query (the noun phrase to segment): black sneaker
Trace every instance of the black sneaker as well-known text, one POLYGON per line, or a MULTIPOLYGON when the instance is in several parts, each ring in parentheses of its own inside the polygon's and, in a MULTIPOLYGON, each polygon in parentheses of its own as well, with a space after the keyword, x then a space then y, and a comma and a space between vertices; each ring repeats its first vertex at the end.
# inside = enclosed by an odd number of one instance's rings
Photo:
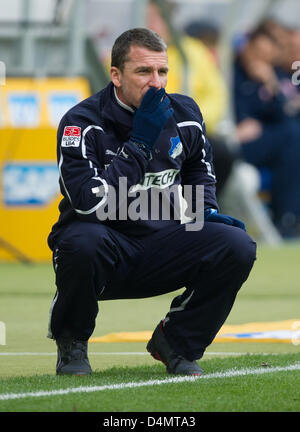
POLYGON ((88 375, 92 373, 92 371, 87 355, 87 341, 80 341, 68 338, 62 337, 56 340, 58 356, 57 360, 56 371, 56 375, 88 375))
POLYGON ((155 359, 160 361, 164 363, 169 374, 196 375, 203 375, 203 371, 198 365, 196 361, 190 361, 179 355, 171 348, 164 335, 163 328, 163 321, 161 321, 153 332, 152 337, 149 341, 147 345, 147 350, 155 359))

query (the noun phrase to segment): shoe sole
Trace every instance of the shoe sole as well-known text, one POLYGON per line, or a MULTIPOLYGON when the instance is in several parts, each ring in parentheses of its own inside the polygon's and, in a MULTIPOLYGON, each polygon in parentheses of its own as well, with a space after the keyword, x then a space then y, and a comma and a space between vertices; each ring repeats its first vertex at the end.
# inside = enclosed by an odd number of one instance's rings
POLYGON ((166 367, 167 373, 173 375, 192 376, 201 376, 205 373, 204 372, 200 372, 186 373, 177 373, 168 370, 168 366, 161 358, 159 354, 155 349, 153 346, 153 342, 152 339, 150 339, 146 347, 147 350, 155 360, 161 361, 166 367))
POLYGON ((79 373, 74 372, 76 373, 71 372, 73 373, 63 372, 56 372, 56 375, 60 375, 60 376, 64 375, 73 376, 87 376, 92 374, 91 372, 83 373, 77 372, 79 373))

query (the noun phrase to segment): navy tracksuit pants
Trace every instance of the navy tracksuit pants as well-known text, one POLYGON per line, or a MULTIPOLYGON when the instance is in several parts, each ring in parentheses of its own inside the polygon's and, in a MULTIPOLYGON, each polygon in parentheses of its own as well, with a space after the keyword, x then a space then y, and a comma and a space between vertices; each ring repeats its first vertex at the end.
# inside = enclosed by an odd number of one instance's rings
POLYGON ((53 254, 56 277, 57 292, 52 304, 49 325, 50 337, 57 339, 64 330, 69 330, 78 340, 86 340, 92 335, 98 310, 98 300, 144 298, 159 295, 186 287, 185 292, 174 298, 165 320, 164 330, 168 341, 175 351, 189 360, 201 358, 207 346, 211 343, 230 312, 238 291, 247 278, 255 260, 256 245, 250 237, 241 229, 218 223, 206 222, 201 231, 185 231, 185 225, 175 225, 143 238, 130 238, 102 224, 87 223, 76 221, 69 225, 60 235, 55 245, 53 254))

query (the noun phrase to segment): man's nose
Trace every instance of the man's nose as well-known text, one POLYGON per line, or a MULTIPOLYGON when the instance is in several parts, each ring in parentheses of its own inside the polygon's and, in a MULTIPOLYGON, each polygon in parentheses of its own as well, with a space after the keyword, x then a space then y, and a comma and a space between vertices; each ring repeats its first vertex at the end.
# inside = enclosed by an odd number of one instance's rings
POLYGON ((158 90, 162 87, 161 84, 160 76, 159 76, 158 72, 153 72, 151 79, 149 83, 150 87, 153 87, 157 89, 158 90))

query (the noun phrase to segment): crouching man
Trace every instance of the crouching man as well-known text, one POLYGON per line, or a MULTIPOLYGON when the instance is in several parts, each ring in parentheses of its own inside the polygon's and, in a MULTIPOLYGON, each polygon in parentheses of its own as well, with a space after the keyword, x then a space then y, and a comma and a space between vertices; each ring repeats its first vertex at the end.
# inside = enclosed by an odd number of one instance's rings
POLYGON ((159 295, 185 287, 185 291, 174 298, 166 315, 156 327, 146 349, 154 358, 163 362, 169 374, 200 375, 204 372, 197 363, 227 318, 240 288, 247 278, 255 260, 256 245, 246 232, 244 224, 235 218, 220 214, 215 195, 215 179, 211 147, 205 135, 205 126, 199 107, 190 97, 177 94, 166 94, 168 63, 166 45, 159 35, 148 29, 137 28, 125 32, 118 37, 112 49, 111 80, 107 87, 75 106, 65 114, 59 125, 57 149, 61 193, 63 198, 59 206, 60 216, 49 235, 48 242, 53 254, 57 290, 50 310, 49 337, 55 339, 58 350, 56 373, 82 375, 92 373, 87 353, 88 340, 94 331, 99 301, 115 299, 145 298, 159 295), (171 194, 166 194, 171 187, 181 189, 188 184, 192 188, 192 197, 190 205, 194 212, 197 206, 196 186, 203 186, 202 224, 194 221, 184 222, 178 218, 178 203, 171 194), (148 218, 129 217, 137 191, 147 198, 148 218), (168 201, 171 216, 164 219, 159 208, 151 208, 154 190, 161 192, 161 200, 156 201, 156 206, 163 205, 163 198, 168 201), (107 210, 114 198, 117 203, 113 212, 107 210), (126 179, 126 187, 120 187, 120 178, 126 179))

